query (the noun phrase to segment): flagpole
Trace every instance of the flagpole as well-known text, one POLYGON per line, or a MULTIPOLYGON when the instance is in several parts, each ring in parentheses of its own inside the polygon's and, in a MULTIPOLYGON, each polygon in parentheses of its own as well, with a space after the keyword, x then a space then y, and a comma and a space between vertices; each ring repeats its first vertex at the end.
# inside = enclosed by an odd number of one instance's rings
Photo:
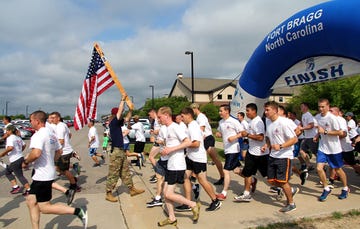
MULTIPOLYGON (((118 88, 121 94, 122 93, 126 93, 126 92, 122 85, 118 79, 110 64, 107 60, 101 48, 97 42, 96 44, 95 42, 94 47, 100 56, 104 63, 108 71, 114 82, 118 88)), ((129 107, 129 109, 134 109, 134 105, 128 95, 126 98, 126 101, 129 107)))

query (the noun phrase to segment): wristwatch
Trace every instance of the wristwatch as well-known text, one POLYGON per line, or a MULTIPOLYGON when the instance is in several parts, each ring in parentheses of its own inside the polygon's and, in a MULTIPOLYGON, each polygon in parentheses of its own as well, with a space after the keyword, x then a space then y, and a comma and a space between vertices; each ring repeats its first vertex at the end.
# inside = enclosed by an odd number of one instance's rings
POLYGON ((279 146, 280 149, 283 149, 283 147, 281 143, 279 146))
POLYGON ((324 135, 327 135, 328 133, 328 131, 326 129, 324 132, 324 135))

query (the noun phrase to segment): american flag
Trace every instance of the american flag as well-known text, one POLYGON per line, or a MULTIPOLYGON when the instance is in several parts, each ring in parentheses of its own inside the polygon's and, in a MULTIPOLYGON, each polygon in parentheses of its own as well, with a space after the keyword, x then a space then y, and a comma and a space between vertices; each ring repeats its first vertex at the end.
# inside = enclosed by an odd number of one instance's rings
POLYGON ((96 110, 97 104, 97 97, 114 84, 114 82, 98 52, 94 47, 91 60, 86 77, 84 81, 81 93, 78 102, 76 109, 74 120, 74 124, 75 130, 78 130, 88 123, 88 119, 96 119, 97 114, 96 110))

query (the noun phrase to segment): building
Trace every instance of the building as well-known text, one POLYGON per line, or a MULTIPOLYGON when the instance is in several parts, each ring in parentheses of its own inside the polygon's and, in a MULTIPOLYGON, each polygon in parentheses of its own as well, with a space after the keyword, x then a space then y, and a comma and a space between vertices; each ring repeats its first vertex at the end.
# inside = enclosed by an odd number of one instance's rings
MULTIPOLYGON (((238 80, 226 79, 194 78, 194 100, 196 103, 203 104, 207 103, 212 102, 217 105, 229 103, 232 101, 234 93, 238 80)), ((190 102, 191 100, 191 77, 183 77, 183 75, 179 73, 177 78, 175 81, 169 94, 169 97, 179 96, 182 97, 186 96, 190 102)), ((274 90, 269 99, 277 102, 281 104, 285 104, 289 102, 293 95, 298 93, 300 87, 293 87, 291 88, 279 88, 274 90)))

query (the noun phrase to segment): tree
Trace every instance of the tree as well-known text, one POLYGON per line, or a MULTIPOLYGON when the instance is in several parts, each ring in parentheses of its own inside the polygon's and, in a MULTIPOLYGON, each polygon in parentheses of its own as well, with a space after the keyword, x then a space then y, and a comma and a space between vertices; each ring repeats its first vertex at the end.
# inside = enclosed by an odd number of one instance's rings
POLYGON ((314 112, 318 110, 317 107, 317 102, 319 98, 325 98, 329 99, 331 105, 336 106, 343 110, 344 112, 351 111, 355 114, 360 114, 360 76, 355 76, 353 77, 339 80, 335 80, 329 81, 313 84, 303 86, 298 96, 294 96, 287 108, 298 112, 301 103, 306 102, 310 105, 310 109, 314 112))

